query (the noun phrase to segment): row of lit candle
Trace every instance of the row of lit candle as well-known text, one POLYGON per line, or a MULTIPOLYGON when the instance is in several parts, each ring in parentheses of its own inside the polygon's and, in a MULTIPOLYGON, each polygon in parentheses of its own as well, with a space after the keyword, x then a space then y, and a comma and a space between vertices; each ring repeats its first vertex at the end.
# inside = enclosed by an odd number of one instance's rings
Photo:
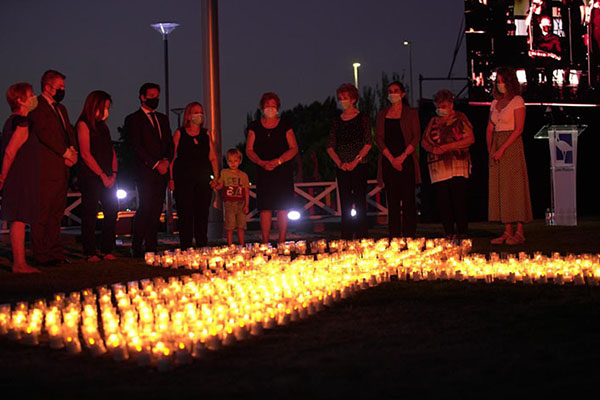
MULTIPOLYGON (((97 356, 107 353, 115 360, 133 359, 140 365, 154 365, 160 370, 167 370, 176 365, 188 363, 208 350, 215 350, 273 327, 301 319, 361 289, 376 285, 396 274, 400 279, 419 280, 449 279, 492 282, 496 280, 527 283, 548 282, 598 285, 600 278, 600 263, 597 255, 589 255, 560 257, 557 253, 548 258, 540 254, 500 257, 493 253, 488 257, 470 253, 470 240, 455 244, 447 240, 397 239, 392 241, 381 240, 314 242, 307 246, 306 242, 288 242, 273 248, 264 245, 180 250, 162 255, 175 258, 179 256, 177 267, 191 268, 189 263, 198 263, 198 271, 182 277, 160 278, 98 287, 68 294, 58 293, 51 300, 0 306, 0 333, 30 345, 45 343, 56 349, 64 348, 73 355, 82 352, 82 347, 97 356)), ((145 256, 148 265, 161 265, 153 254, 145 256)))
POLYGON ((267 248, 251 257, 241 257, 247 262, 239 263, 238 254, 226 259, 238 262, 227 266, 209 259, 207 266, 221 269, 225 273, 213 276, 198 274, 177 278, 147 280, 74 293, 67 296, 58 293, 48 304, 42 300, 32 304, 20 303, 13 310, 5 304, 0 310, 0 332, 32 345, 38 344, 40 336, 46 338, 52 348, 65 348, 72 353, 80 352, 83 344, 94 356, 109 352, 116 361, 134 357, 140 365, 153 364, 160 369, 167 369, 174 364, 187 362, 207 349, 213 350, 253 335, 261 334, 262 330, 303 318, 359 289, 374 285, 389 277, 387 267, 375 257, 371 259, 356 257, 356 253, 338 253, 329 257, 297 256, 292 262, 285 249, 281 252, 267 248))

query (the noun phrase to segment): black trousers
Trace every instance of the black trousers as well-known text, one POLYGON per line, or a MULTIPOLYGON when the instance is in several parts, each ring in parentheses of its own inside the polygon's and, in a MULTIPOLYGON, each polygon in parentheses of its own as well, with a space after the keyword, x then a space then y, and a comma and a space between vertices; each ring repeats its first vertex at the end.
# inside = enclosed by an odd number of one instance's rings
POLYGON ((144 179, 138 180, 137 184, 139 205, 135 215, 133 231, 132 247, 133 253, 141 253, 143 243, 145 243, 145 250, 149 252, 156 252, 157 248, 157 235, 166 191, 167 181, 165 176, 157 176, 150 179, 144 179))
POLYGON ((468 179, 463 177, 454 177, 450 179, 432 184, 435 188, 439 212, 445 235, 450 236, 457 234, 460 236, 466 236, 468 228, 468 211, 467 213, 468 200, 467 196, 468 192, 468 179))
POLYGON ((32 246, 34 258, 37 262, 42 263, 55 260, 64 260, 64 249, 60 240, 61 221, 64 215, 68 184, 67 176, 65 175, 64 179, 46 180, 42 180, 41 185, 40 210, 40 214, 38 222, 31 225, 31 230, 32 246))
POLYGON ((367 236, 368 230, 366 192, 367 194, 367 166, 364 164, 359 164, 354 170, 350 171, 337 170, 337 180, 341 206, 341 235, 342 239, 363 238, 367 236), (357 213, 354 217, 351 215, 353 207, 357 213))
POLYGON ((390 166, 384 164, 383 178, 387 197, 389 236, 390 238, 403 237, 414 237, 416 234, 416 215, 415 178, 414 165, 410 156, 404 164, 405 168, 401 171, 397 171, 390 166))
POLYGON ((191 184, 187 182, 175 181, 175 196, 178 219, 177 223, 179 231, 180 245, 182 249, 193 247, 193 240, 195 237, 196 247, 198 248, 206 246, 208 242, 207 232, 210 203, 212 199, 212 190, 208 182, 191 184))
POLYGON ((86 177, 80 180, 80 186, 82 197, 82 240, 83 250, 85 255, 96 255, 96 235, 95 237, 97 219, 98 203, 101 203, 104 216, 102 223, 102 227, 100 251, 104 254, 108 254, 113 251, 115 242, 115 235, 116 221, 118 209, 118 200, 116 196, 116 188, 106 188, 102 183, 100 179, 95 177, 86 177))

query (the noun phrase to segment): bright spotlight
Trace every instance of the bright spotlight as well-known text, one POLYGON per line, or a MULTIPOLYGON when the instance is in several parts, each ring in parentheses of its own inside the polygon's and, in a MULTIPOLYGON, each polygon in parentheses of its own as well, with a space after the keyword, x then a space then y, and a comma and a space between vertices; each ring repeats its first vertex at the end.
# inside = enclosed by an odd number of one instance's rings
POLYGON ((299 220, 301 215, 299 211, 295 210, 292 210, 288 212, 288 219, 293 220, 299 220))
POLYGON ((357 213, 356 209, 354 208, 352 208, 350 213, 351 217, 356 217, 357 213))
POLYGON ((118 189, 116 192, 116 195, 119 200, 125 199, 127 197, 127 193, 126 191, 122 189, 118 189))

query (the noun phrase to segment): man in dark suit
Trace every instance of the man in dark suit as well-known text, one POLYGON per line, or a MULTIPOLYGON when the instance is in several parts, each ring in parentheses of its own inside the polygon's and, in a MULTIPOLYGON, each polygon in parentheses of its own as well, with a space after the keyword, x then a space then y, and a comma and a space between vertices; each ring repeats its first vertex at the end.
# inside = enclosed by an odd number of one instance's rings
POLYGON ((135 154, 136 162, 136 172, 139 206, 135 214, 131 252, 133 257, 139 257, 143 256, 142 245, 145 241, 145 251, 153 252, 157 251, 157 233, 168 181, 169 164, 173 158, 173 142, 168 117, 161 113, 155 111, 158 106, 160 93, 159 85, 152 83, 144 83, 139 90, 139 98, 141 102, 141 108, 126 117, 124 125, 125 136, 135 154))
POLYGON ((65 76, 56 70, 48 70, 43 75, 41 81, 42 94, 38 98, 38 107, 30 115, 33 131, 41 144, 41 183, 40 217, 39 221, 31 226, 33 256, 39 265, 50 265, 65 262, 64 250, 60 240, 60 227, 66 204, 69 170, 77 161, 76 138, 65 107, 60 103, 65 96, 65 76))

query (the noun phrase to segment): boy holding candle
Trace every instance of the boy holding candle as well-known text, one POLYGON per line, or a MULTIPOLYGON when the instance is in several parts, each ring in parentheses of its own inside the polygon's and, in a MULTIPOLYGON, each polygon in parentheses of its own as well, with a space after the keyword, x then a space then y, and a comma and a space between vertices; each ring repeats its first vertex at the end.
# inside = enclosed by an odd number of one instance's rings
POLYGON ((226 159, 229 168, 222 169, 216 188, 217 190, 222 189, 222 197, 224 208, 225 229, 227 233, 228 246, 233 243, 233 232, 237 228, 239 242, 242 246, 245 244, 244 233, 246 226, 246 215, 249 210, 249 180, 247 174, 240 170, 239 167, 242 161, 242 153, 236 148, 227 150, 226 159))

